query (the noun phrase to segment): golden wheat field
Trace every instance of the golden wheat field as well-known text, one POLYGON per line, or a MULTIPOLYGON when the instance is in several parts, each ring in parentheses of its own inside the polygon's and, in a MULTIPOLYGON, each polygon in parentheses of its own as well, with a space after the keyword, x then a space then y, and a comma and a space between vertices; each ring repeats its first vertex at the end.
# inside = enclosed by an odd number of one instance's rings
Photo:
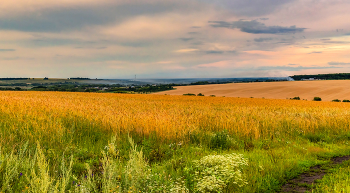
POLYGON ((0 92, 0 125, 2 129, 0 143, 5 144, 15 140, 15 136, 33 140, 47 137, 57 140, 67 135, 74 134, 74 129, 83 123, 88 127, 99 127, 102 131, 120 133, 135 132, 145 136, 153 132, 165 139, 174 139, 182 137, 190 132, 213 132, 226 129, 230 133, 242 136, 250 136, 257 139, 269 137, 277 133, 281 135, 292 132, 314 132, 320 130, 346 131, 350 129, 350 104, 346 103, 323 102, 270 99, 261 99, 218 97, 176 96, 154 95, 135 95, 88 93, 37 92, 0 92))
POLYGON ((181 94, 191 93, 196 94, 201 93, 207 96, 210 95, 222 96, 231 97, 239 97, 250 98, 248 97, 260 98, 265 97, 263 98, 283 99, 296 97, 298 96, 302 99, 312 100, 315 97, 321 97, 323 101, 330 101, 334 99, 338 99, 342 100, 346 99, 350 99, 350 80, 325 80, 321 81, 299 81, 277 82, 267 82, 245 83, 218 84, 208 85, 182 86, 176 87, 176 90, 165 91, 155 94, 183 95, 181 94))

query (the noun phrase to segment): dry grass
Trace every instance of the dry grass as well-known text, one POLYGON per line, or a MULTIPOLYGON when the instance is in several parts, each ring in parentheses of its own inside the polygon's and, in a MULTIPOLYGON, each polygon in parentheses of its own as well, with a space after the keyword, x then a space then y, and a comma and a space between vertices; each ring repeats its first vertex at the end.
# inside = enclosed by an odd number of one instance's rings
POLYGON ((195 94, 202 93, 207 96, 211 95, 231 97, 240 97, 247 98, 251 97, 258 98, 266 97, 264 98, 281 99, 292 98, 298 96, 302 99, 312 100, 315 97, 321 97, 323 101, 330 101, 334 99, 350 99, 350 88, 348 85, 350 84, 350 80, 328 80, 324 81, 304 81, 282 82, 268 82, 246 83, 238 83, 213 85, 185 86, 176 87, 176 90, 174 90, 157 93, 158 94, 181 95, 187 93, 193 93, 195 94))
POLYGON ((51 139, 55 141, 70 135, 78 128, 85 130, 89 128, 97 128, 101 131, 119 133, 136 132, 142 135, 148 135, 153 132, 165 139, 179 139, 191 132, 214 132, 224 130, 239 136, 250 136, 256 139, 263 138, 268 138, 278 132, 285 134, 297 131, 311 133, 320 130, 333 128, 335 132, 348 130, 350 123, 348 117, 350 104, 343 103, 283 100, 271 99, 249 99, 225 97, 202 97, 180 96, 145 95, 100 94, 94 93, 32 92, 0 92, 0 118, 3 136, 0 145, 11 142, 20 136, 34 140, 40 138, 51 139), (17 137, 12 136, 15 132, 17 137))

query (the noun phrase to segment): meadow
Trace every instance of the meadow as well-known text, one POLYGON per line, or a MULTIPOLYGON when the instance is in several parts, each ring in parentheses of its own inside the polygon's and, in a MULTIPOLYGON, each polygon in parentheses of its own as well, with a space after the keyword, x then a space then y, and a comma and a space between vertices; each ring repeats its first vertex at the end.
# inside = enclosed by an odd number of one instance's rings
POLYGON ((216 97, 91 93, 39 92, 21 92, 9 91, 0 93, 0 192, 278 192, 284 183, 314 165, 329 162, 331 157, 350 154, 349 142, 350 138, 350 103, 343 103, 271 99, 216 97))

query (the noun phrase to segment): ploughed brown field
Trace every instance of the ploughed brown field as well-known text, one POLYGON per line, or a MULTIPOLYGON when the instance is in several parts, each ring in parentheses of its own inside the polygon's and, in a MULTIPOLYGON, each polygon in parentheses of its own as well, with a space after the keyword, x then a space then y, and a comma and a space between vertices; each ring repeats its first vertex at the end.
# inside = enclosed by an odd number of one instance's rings
POLYGON ((236 97, 251 98, 249 97, 260 98, 265 98, 282 99, 291 98, 299 96, 301 100, 304 99, 311 100, 315 97, 321 97, 323 101, 330 101, 334 99, 342 100, 346 99, 350 100, 350 80, 319 80, 317 81, 295 81, 273 82, 240 83, 220 84, 205 85, 183 86, 175 87, 177 90, 173 90, 156 93, 154 94, 182 95, 188 93, 196 94, 201 93, 206 96, 213 95, 217 96, 236 97))

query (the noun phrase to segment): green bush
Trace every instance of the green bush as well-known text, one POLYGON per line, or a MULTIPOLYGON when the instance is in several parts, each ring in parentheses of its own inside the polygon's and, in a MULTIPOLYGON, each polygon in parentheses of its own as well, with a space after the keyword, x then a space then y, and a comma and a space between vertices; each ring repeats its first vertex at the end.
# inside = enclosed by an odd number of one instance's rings
POLYGON ((198 94, 196 95, 198 96, 204 96, 204 94, 200 93, 198 94))
POLYGON ((292 98, 292 100, 300 100, 300 97, 299 96, 297 97, 292 98))
POLYGON ((210 143, 210 148, 215 149, 229 149, 231 146, 231 140, 226 130, 223 131, 219 132, 218 132, 214 134, 211 138, 210 143))
POLYGON ((319 97, 314 97, 313 101, 321 101, 323 100, 319 97))
POLYGON ((350 102, 350 100, 344 100, 341 102, 350 102))
POLYGON ((186 96, 196 96, 196 95, 192 93, 189 93, 185 94, 182 95, 186 96))
POLYGON ((331 101, 333 102, 340 102, 342 101, 338 99, 334 99, 334 100, 331 101))

